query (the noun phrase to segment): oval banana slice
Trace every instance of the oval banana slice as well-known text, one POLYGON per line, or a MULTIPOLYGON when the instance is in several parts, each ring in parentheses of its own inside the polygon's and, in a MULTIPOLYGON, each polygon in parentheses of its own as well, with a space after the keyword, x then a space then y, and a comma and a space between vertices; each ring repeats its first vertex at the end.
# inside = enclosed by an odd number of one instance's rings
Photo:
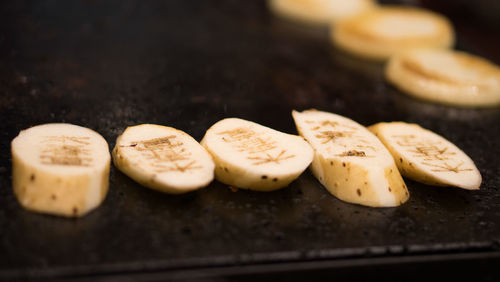
POLYGON ((184 193, 205 187, 213 180, 214 172, 214 164, 211 157, 203 147, 193 138, 182 131, 169 127, 150 124, 128 127, 117 139, 113 154, 113 162, 118 169, 142 185, 165 193, 176 194, 184 193))
POLYGON ((93 130, 72 124, 54 123, 40 125, 21 131, 11 144, 13 177, 13 187, 15 195, 22 206, 29 210, 56 215, 71 217, 78 217, 84 215, 101 204, 107 194, 109 182, 109 175, 110 157, 108 145, 104 138, 93 130))
POLYGON ((494 106, 500 104, 500 67, 482 58, 462 52, 449 50, 439 50, 424 49, 414 50, 399 54, 390 59, 387 65, 385 75, 387 80, 406 93, 412 96, 429 101, 450 105, 468 107, 477 107, 494 106))
POLYGON ((372 0, 310 0, 269 0, 269 6, 271 10, 277 14, 290 19, 312 24, 321 24, 319 25, 330 24, 354 16, 371 9, 375 8, 375 2, 372 0))
POLYGON ((216 165, 215 174, 216 179, 224 183, 235 187, 259 191, 272 191, 286 186, 295 179, 308 167, 312 160, 313 152, 310 146, 301 137, 280 132, 270 128, 248 121, 236 118, 228 118, 215 123, 206 133, 201 143, 213 157, 216 165))
POLYGON ((344 201, 357 204, 374 207, 389 207, 401 205, 409 199, 409 193, 391 155, 380 141, 369 131, 359 124, 347 118, 335 114, 313 110, 309 110, 302 112, 293 111, 293 115, 298 131, 311 145, 314 149, 315 153, 311 168, 312 172, 331 194, 344 201))
POLYGON ((368 128, 375 134, 376 134, 389 150, 393 156, 402 174, 407 177, 426 184, 442 186, 452 186, 472 190, 479 189, 481 182, 481 176, 473 161, 462 151, 452 143, 440 136, 415 124, 409 124, 402 122, 392 122, 390 123, 378 123, 368 128))
POLYGON ((369 59, 378 60, 385 60, 397 53, 415 48, 450 48, 454 43, 454 31, 450 21, 443 16, 426 10, 416 8, 392 6, 385 6, 385 7, 369 11, 341 22, 333 27, 331 36, 334 43, 340 48, 355 55, 369 59))

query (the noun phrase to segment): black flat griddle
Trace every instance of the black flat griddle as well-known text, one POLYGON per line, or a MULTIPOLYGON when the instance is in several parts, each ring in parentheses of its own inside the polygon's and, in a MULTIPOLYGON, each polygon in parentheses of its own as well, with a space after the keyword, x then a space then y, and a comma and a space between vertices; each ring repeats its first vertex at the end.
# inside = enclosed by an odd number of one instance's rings
MULTIPOLYGON (((253 281, 257 278, 300 280, 315 278, 387 278, 394 277, 421 278, 434 271, 434 275, 494 279, 500 277, 495 269, 500 259, 500 109, 462 109, 431 104, 406 97, 383 80, 383 66, 353 58, 330 46, 326 30, 308 28, 273 17, 261 1, 11 1, 0 5, 0 174, 0 279, 66 279, 81 280, 101 278, 112 281, 182 279, 237 279, 253 281), (308 171, 285 189, 268 193, 232 190, 216 181, 203 190, 179 196, 166 195, 142 187, 112 166, 110 177, 110 191, 101 207, 82 219, 67 219, 33 213, 22 209, 11 191, 10 141, 23 129, 47 122, 68 122, 92 128, 104 136, 112 149, 116 138, 127 126, 145 123, 168 125, 185 131, 200 141, 209 126, 225 117, 240 117, 289 133, 296 133, 290 111, 314 108, 344 115, 366 125, 382 121, 403 121, 417 123, 442 135, 464 150, 475 162, 484 177, 480 191, 433 187, 406 180, 412 198, 401 207, 375 209, 344 203, 332 197, 308 171)), ((463 21, 454 17, 458 33, 457 48, 478 54, 500 64, 500 29, 470 17, 463 21)))

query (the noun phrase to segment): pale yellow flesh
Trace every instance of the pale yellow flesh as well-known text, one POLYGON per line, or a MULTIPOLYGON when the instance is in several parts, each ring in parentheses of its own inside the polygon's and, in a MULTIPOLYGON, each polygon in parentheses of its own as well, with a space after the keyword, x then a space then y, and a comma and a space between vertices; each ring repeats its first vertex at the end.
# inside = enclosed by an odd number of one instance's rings
POLYGON ((144 124, 127 128, 117 139, 116 145, 113 151, 113 160, 116 167, 142 185, 165 193, 176 194, 184 193, 205 187, 213 180, 215 166, 211 157, 205 149, 192 137, 182 131, 169 127, 150 124, 144 124))
POLYGON ((335 114, 313 110, 299 112, 293 110, 293 116, 299 133, 311 144, 315 153, 311 168, 313 173, 329 192, 341 200, 351 203, 374 207, 388 207, 397 206, 407 201, 409 197, 408 191, 391 155, 380 141, 364 127, 349 119, 335 114))
POLYGON ((402 174, 407 177, 426 184, 442 186, 453 186, 465 189, 474 190, 479 189, 481 182, 481 176, 473 161, 461 150, 453 144, 444 138, 415 124, 409 124, 401 122, 394 122, 390 123, 378 123, 368 128, 382 141, 392 154, 402 174))
POLYGON ((282 188, 286 186, 295 179, 308 167, 312 160, 313 152, 310 146, 301 137, 280 132, 253 122, 235 118, 229 118, 220 121, 213 125, 206 133, 201 143, 213 157, 216 165, 215 176, 217 180, 234 187, 260 191, 270 191, 282 188))
POLYGON ((339 23, 333 27, 331 36, 333 41, 336 46, 354 55, 368 59, 381 61, 389 59, 392 55, 415 48, 436 48, 440 49, 453 47, 454 41, 454 31, 450 22, 444 17, 440 15, 426 10, 408 7, 389 6, 385 6, 367 12, 339 23))
POLYGON ((286 18, 305 23, 317 25, 326 25, 346 19, 367 11, 374 8, 376 5, 373 0, 351 0, 347 1, 343 0, 269 0, 268 3, 271 10, 275 13, 286 18))
POLYGON ((420 49, 402 53, 390 59, 386 68, 386 79, 404 92, 414 97, 437 103, 463 107, 484 107, 500 105, 500 68, 492 63, 482 58, 462 52, 449 50, 420 49))
POLYGON ((71 217, 80 217, 94 209, 102 203, 108 191, 110 158, 108 146, 104 138, 90 129, 70 124, 43 124, 22 131, 11 143, 13 178, 13 187, 15 195, 22 206, 29 210, 56 215, 71 217))

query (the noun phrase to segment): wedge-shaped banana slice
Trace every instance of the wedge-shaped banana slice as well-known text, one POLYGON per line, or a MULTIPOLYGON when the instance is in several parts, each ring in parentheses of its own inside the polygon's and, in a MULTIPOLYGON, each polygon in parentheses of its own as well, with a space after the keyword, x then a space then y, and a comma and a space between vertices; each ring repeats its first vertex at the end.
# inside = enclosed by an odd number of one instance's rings
POLYGON ((15 195, 22 206, 29 210, 56 215, 71 217, 78 217, 84 215, 101 204, 107 194, 109 182, 109 175, 110 157, 108 145, 102 136, 90 129, 70 124, 55 123, 35 126, 20 132, 11 144, 13 177, 13 187, 15 195))
POLYGON ((389 123, 378 123, 368 128, 375 134, 376 134, 389 150, 393 156, 402 174, 407 177, 426 184, 442 186, 455 186, 465 189, 474 190, 479 189, 481 182, 481 175, 471 159, 466 154, 453 144, 444 138, 415 124, 409 124, 402 122, 393 122, 389 123))
POLYGON ((144 124, 128 127, 118 138, 113 153, 113 160, 116 167, 124 173, 142 185, 165 193, 176 194, 184 193, 205 187, 214 179, 214 164, 210 155, 195 139, 182 131, 169 127, 150 124, 144 124))
POLYGON ((216 165, 215 175, 216 179, 226 184, 240 188, 262 191, 272 191, 286 186, 295 179, 308 167, 312 160, 313 154, 312 147, 300 137, 280 132, 253 122, 235 118, 228 118, 218 122, 208 129, 201 143, 213 157, 216 165))
POLYGON ((339 47, 352 54, 366 58, 376 60, 385 60, 397 53, 415 48, 450 48, 454 43, 454 31, 450 22, 444 17, 432 12, 417 8, 390 6, 386 6, 383 8, 375 9, 343 21, 336 25, 332 30, 332 38, 334 43, 339 47))
POLYGON ((310 24, 330 24, 359 14, 375 7, 375 2, 372 0, 310 0, 269 0, 269 5, 272 11, 284 17, 310 24))
POLYGON ((344 201, 372 207, 388 207, 397 206, 407 201, 409 197, 408 191, 391 155, 380 141, 369 131, 364 127, 349 119, 335 114, 313 110, 301 112, 293 111, 293 115, 298 131, 314 148, 315 153, 311 168, 312 172, 331 194, 344 201))
POLYGON ((387 80, 403 91, 412 96, 429 101, 458 106, 469 107, 495 106, 500 104, 500 67, 482 58, 462 52, 449 50, 439 50, 424 49, 414 50, 399 54, 391 58, 386 68, 386 76, 387 80))

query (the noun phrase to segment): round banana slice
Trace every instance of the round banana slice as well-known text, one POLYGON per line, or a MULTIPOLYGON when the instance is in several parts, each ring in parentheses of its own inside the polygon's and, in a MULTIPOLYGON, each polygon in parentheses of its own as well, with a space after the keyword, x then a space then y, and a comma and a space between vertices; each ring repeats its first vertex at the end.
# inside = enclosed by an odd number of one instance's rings
POLYGON ((339 47, 352 54, 369 59, 378 60, 385 60, 395 54, 409 49, 418 48, 450 48, 454 43, 454 31, 452 25, 445 17, 429 11, 417 8, 390 6, 372 10, 341 22, 333 27, 332 32, 332 38, 334 43, 339 47))
POLYGON ((224 183, 235 187, 259 191, 272 191, 286 186, 295 179, 308 167, 312 160, 313 152, 310 146, 301 137, 280 132, 252 122, 235 118, 228 118, 218 122, 208 129, 201 143, 213 157, 216 165, 215 175, 216 179, 224 183))
POLYGON ((482 58, 462 52, 449 50, 442 50, 420 49, 398 54, 389 60, 385 73, 387 80, 403 91, 412 96, 429 101, 450 105, 466 107, 482 107, 500 105, 500 68, 492 63, 482 58))
POLYGON ((107 194, 109 182, 109 175, 110 157, 108 145, 104 138, 93 130, 70 124, 54 123, 40 125, 21 131, 11 144, 13 172, 13 187, 15 195, 22 206, 29 210, 56 215, 71 217, 78 217, 84 215, 101 204, 107 194))
POLYGON ((341 200, 351 203, 374 207, 389 207, 401 205, 409 199, 409 193, 391 155, 380 141, 367 129, 354 121, 339 115, 313 110, 301 112, 293 111, 293 115, 298 131, 311 145, 314 149, 315 153, 311 168, 313 173, 329 192, 341 200))
POLYGON ((479 189, 482 180, 479 172, 474 163, 466 154, 453 144, 444 138, 415 124, 409 124, 402 122, 393 122, 389 123, 378 123, 368 128, 377 135, 389 150, 394 158, 402 174, 407 177, 426 184, 442 186, 453 186, 470 190, 474 190, 479 189))
POLYGON ((269 0, 270 9, 277 14, 290 19, 312 24, 330 24, 359 14, 375 7, 375 2, 371 0, 292 0, 269 0))
POLYGON ((169 127, 150 124, 128 127, 117 139, 113 154, 113 162, 118 169, 142 185, 163 192, 173 194, 180 194, 199 189, 206 186, 213 180, 214 172, 214 164, 211 157, 203 147, 193 138, 182 131, 169 127))

